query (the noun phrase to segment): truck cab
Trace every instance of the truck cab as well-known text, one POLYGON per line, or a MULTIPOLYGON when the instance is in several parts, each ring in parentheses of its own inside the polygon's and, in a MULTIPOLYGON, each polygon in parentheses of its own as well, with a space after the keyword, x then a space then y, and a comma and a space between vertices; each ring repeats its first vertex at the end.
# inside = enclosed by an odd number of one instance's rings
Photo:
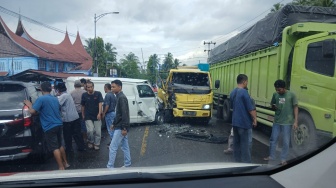
POLYGON ((187 118, 201 121, 206 124, 210 121, 212 113, 211 110, 213 94, 210 73, 207 71, 200 70, 198 67, 185 67, 179 67, 176 69, 171 69, 168 76, 166 82, 162 84, 162 88, 158 92, 158 97, 163 101, 163 105, 161 107, 161 111, 163 111, 164 121, 167 122, 172 122, 174 118, 187 118))

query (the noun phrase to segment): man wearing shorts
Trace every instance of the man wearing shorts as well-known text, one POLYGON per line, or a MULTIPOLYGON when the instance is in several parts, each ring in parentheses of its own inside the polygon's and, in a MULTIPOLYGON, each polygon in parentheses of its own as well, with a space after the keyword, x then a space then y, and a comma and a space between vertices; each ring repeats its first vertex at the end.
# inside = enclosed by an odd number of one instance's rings
POLYGON ((31 114, 35 114, 39 112, 40 120, 45 136, 46 141, 48 149, 52 151, 59 168, 59 170, 63 170, 69 166, 66 157, 65 151, 62 145, 62 121, 59 102, 56 97, 53 97, 50 93, 52 89, 50 82, 44 82, 41 84, 41 88, 43 96, 39 97, 33 105, 29 100, 24 100, 24 103, 29 107, 29 111, 31 114))

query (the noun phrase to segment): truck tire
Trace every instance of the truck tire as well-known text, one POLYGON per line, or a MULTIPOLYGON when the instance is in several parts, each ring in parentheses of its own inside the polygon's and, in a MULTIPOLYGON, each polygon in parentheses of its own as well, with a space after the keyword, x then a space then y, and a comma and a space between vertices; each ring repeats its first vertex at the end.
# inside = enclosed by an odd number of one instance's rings
POLYGON ((160 125, 162 125, 164 122, 164 113, 161 111, 157 111, 155 117, 155 124, 160 125))
POLYGON ((225 99, 223 105, 223 118, 224 122, 230 122, 232 117, 231 118, 232 114, 230 104, 230 103, 229 99, 225 99))
POLYGON ((304 112, 300 112, 298 116, 298 128, 297 130, 293 130, 291 136, 291 142, 292 148, 295 154, 298 156, 305 154, 316 149, 317 145, 316 138, 316 129, 313 121, 310 115, 304 112))
POLYGON ((174 116, 173 115, 173 111, 169 109, 168 109, 164 111, 164 122, 167 123, 171 123, 173 120, 174 116))
POLYGON ((223 117, 222 118, 223 114, 223 107, 222 107, 218 105, 217 108, 216 116, 218 119, 222 119, 223 117))

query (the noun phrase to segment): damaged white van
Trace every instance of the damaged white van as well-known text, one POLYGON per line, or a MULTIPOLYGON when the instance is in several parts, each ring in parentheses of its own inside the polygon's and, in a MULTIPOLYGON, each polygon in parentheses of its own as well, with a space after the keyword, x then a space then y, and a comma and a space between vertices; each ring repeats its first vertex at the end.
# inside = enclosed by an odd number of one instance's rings
POLYGON ((101 77, 68 77, 66 80, 67 91, 70 92, 74 89, 74 82, 83 78, 91 80, 94 84, 94 90, 102 92, 103 97, 105 97, 104 85, 107 83, 111 84, 111 81, 118 79, 122 82, 122 90, 128 99, 130 115, 130 124, 143 123, 149 123, 153 122, 159 124, 163 123, 163 119, 158 110, 158 105, 159 103, 158 99, 154 93, 152 88, 147 80, 137 79, 123 78, 101 77))

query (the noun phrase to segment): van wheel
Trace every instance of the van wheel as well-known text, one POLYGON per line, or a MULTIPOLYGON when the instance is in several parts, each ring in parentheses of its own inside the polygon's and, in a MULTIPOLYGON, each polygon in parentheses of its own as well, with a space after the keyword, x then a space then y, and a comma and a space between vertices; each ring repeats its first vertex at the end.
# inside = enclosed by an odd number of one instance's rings
POLYGON ((169 109, 167 110, 165 110, 164 113, 164 122, 167 123, 171 123, 173 120, 174 116, 173 115, 173 111, 169 109))
POLYGON ((316 129, 313 121, 310 115, 306 113, 302 112, 300 112, 298 116, 298 128, 297 130, 293 130, 291 134, 291 142, 294 153, 299 156, 306 153, 316 149, 317 146, 316 141, 316 129))
POLYGON ((162 125, 164 122, 164 113, 162 111, 158 111, 157 113, 156 111, 155 120, 155 124, 160 125, 162 125))
POLYGON ((224 122, 230 122, 232 117, 231 118, 232 114, 230 106, 230 101, 227 99, 225 99, 223 105, 223 118, 224 122))

